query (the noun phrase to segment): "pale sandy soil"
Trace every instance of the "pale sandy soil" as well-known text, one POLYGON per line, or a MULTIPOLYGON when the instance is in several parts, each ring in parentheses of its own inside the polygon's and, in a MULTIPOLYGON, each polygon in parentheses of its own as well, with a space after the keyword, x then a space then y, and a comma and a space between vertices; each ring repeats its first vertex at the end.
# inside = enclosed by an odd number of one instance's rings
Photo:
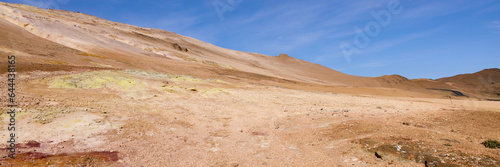
MULTIPOLYGON (((119 158, 111 163, 115 166, 329 166, 423 166, 426 161, 450 164, 492 166, 499 165, 500 151, 485 148, 480 143, 487 139, 499 139, 498 124, 500 117, 500 103, 463 99, 444 99, 355 95, 294 90, 270 86, 195 78, 134 70, 130 71, 97 71, 80 74, 39 72, 23 75, 19 83, 20 106, 18 140, 22 143, 33 141, 41 143, 41 147, 21 148, 20 153, 35 152, 53 155, 64 153, 87 153, 102 150, 119 158), (68 88, 61 82, 81 84, 83 88, 68 88), (383 157, 379 160, 374 154, 375 150, 383 157), (130 85, 120 83, 126 80, 130 85), (408 154, 400 154, 406 149, 408 154), (100 78, 107 78, 102 83, 100 78)), ((80 161, 95 165, 106 162, 103 157, 93 157, 95 161, 80 161)), ((50 157, 25 162, 36 162, 51 163, 50 157)), ((3 113, 1 126, 6 126, 6 117, 3 113)), ((1 164, 12 163, 8 159, 1 164)), ((8 139, 3 135, 1 141, 8 139)))

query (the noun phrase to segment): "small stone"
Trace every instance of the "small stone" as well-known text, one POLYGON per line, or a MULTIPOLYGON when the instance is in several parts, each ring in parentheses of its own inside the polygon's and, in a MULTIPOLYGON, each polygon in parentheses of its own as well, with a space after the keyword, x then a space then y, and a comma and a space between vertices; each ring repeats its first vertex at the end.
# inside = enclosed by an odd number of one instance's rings
POLYGON ((375 156, 380 159, 383 159, 381 155, 376 152, 375 151, 375 156))

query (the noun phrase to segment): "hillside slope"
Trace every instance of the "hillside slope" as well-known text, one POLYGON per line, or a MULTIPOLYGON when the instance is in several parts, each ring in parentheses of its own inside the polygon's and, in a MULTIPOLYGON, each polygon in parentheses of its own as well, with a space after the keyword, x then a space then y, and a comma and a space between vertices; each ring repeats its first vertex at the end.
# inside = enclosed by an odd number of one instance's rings
POLYGON ((351 76, 320 65, 296 59, 285 54, 278 56, 269 56, 253 53, 248 53, 221 48, 192 38, 183 36, 170 32, 156 29, 144 28, 113 22, 88 15, 60 10, 47 10, 24 5, 16 4, 1 3, 0 8, 2 31, 13 32, 24 36, 8 36, 9 40, 43 46, 46 43, 59 46, 45 49, 35 49, 28 51, 22 48, 4 45, 2 51, 28 55, 38 55, 51 54, 55 56, 25 60, 21 62, 31 62, 52 65, 56 64, 63 65, 126 69, 135 68, 139 69, 187 74, 201 76, 207 75, 202 70, 232 70, 297 81, 318 84, 343 86, 384 87, 391 87, 420 89, 413 84, 409 83, 403 78, 405 86, 394 86, 403 84, 403 82, 388 82, 387 77, 375 78, 351 76), (24 40, 35 39, 33 35, 37 36, 36 40, 28 41, 24 40), (195 70, 196 74, 188 72, 195 70))
POLYGON ((437 89, 456 90, 461 91, 466 94, 474 97, 490 99, 491 98, 496 99, 500 99, 500 69, 497 68, 487 69, 477 72, 469 74, 462 74, 450 77, 447 77, 434 80, 424 79, 417 79, 411 80, 419 85, 419 86, 430 89, 437 89))
POLYGON ((84 14, 60 10, 44 9, 18 4, 12 4, 0 2, 0 32, 3 38, 0 44, 0 51, 6 54, 19 54, 20 70, 47 70, 51 71, 89 68, 100 69, 139 69, 143 70, 188 75, 204 78, 229 78, 254 82, 262 84, 261 80, 286 82, 293 81, 318 85, 350 87, 379 87, 399 89, 427 94, 437 94, 425 88, 459 89, 470 94, 479 94, 489 97, 498 94, 498 83, 479 88, 487 79, 499 80, 498 69, 493 69, 474 76, 466 75, 440 79, 435 81, 421 80, 411 80, 398 75, 375 77, 362 77, 345 74, 323 66, 294 58, 283 53, 278 56, 270 56, 254 53, 242 52, 223 48, 188 37, 163 30, 139 27, 110 21, 84 14))

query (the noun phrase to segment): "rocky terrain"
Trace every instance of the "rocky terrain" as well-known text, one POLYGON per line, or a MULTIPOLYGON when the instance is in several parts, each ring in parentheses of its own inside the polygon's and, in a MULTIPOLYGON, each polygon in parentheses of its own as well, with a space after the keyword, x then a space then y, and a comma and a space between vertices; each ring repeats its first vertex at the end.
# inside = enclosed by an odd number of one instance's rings
MULTIPOLYGON (((500 140, 498 125, 500 117, 500 86, 500 69, 492 69, 435 80, 425 79, 408 79, 402 76, 361 77, 344 74, 320 65, 296 59, 285 54, 270 56, 224 49, 198 40, 162 30, 138 27, 109 21, 81 13, 38 8, 16 4, 0 3, 0 54, 4 57, 16 55, 16 99, 17 103, 16 124, 16 159, 9 158, 8 142, 2 143, 0 166, 274 166, 500 166, 500 149, 487 148, 481 143, 487 140, 500 140), (455 91, 465 95, 460 97, 455 91)), ((0 79, 2 87, 1 102, 0 141, 9 141, 9 107, 7 87, 7 58, 3 58, 0 63, 4 70, 0 79)))

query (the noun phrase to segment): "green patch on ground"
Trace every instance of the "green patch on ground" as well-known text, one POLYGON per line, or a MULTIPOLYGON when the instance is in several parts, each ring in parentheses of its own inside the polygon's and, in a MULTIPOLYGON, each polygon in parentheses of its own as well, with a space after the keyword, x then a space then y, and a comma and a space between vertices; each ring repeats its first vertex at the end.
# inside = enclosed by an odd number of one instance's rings
POLYGON ((500 142, 499 142, 495 140, 486 140, 488 141, 484 141, 484 142, 480 144, 483 144, 485 147, 493 149, 500 149, 500 142))

